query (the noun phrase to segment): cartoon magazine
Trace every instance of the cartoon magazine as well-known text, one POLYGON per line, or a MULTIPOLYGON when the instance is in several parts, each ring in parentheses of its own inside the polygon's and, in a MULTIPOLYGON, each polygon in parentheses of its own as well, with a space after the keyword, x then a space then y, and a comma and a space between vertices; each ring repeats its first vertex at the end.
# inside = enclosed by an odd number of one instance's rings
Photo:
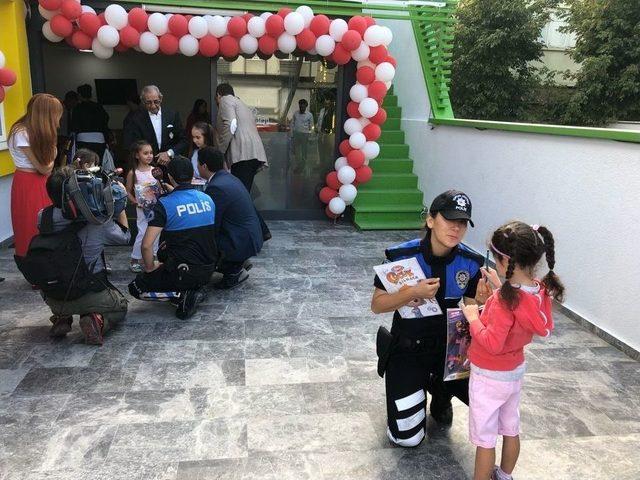
MULTIPOLYGON (((374 271, 384 286, 388 293, 394 293, 400 290, 404 285, 411 286, 417 284, 419 280, 426 279, 425 275, 418 262, 414 257, 409 259, 400 260, 379 265, 374 267, 374 271)), ((442 314, 442 311, 435 299, 416 299, 409 304, 398 309, 399 314, 404 318, 419 318, 442 314)))
POLYGON ((135 185, 135 196, 139 207, 143 209, 146 214, 150 213, 154 207, 160 194, 160 190, 158 182, 149 182, 135 185))
POLYGON ((443 374, 444 381, 457 380, 468 378, 470 370, 470 363, 467 357, 467 354, 471 339, 469 328, 469 324, 464 315, 461 309, 447 309, 447 343, 444 376, 443 374))

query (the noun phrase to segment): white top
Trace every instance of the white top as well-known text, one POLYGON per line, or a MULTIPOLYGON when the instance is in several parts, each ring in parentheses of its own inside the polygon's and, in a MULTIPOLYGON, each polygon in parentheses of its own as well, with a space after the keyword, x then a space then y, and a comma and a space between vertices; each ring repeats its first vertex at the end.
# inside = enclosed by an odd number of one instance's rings
POLYGON ((194 172, 194 179, 200 179, 202 178, 199 173, 198 166, 198 149, 194 149, 191 158, 191 160, 194 172))
POLYGON ((294 113, 292 119, 292 130, 295 132, 306 133, 310 133, 313 125, 313 115, 308 110, 301 114, 299 110, 294 113))
POLYGON ((160 108, 157 114, 148 113, 155 133, 157 141, 158 149, 162 148, 162 113, 160 108))
POLYGON ((35 168, 32 163, 24 152, 20 147, 30 147, 30 145, 27 131, 24 128, 16 132, 13 136, 9 138, 8 147, 16 168, 29 169, 34 170, 35 168))

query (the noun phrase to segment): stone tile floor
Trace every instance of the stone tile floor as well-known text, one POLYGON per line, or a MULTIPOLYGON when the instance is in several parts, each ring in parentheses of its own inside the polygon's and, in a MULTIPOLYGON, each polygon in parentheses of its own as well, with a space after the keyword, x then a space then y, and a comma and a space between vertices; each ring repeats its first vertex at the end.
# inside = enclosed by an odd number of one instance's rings
MULTIPOLYGON (((467 408, 456 402, 454 424, 448 431, 430 424, 428 440, 413 451, 390 447, 385 436, 384 384, 375 372, 374 335, 379 324, 390 324, 390 315, 374 316, 369 310, 374 264, 380 261, 385 246, 410 238, 412 232, 359 232, 348 226, 333 227, 323 222, 271 222, 274 237, 255 261, 248 283, 230 292, 212 292, 198 314, 188 321, 177 321, 168 305, 132 301, 127 321, 109 335, 103 348, 84 346, 77 324, 63 342, 48 339, 48 311, 36 292, 31 291, 16 271, 10 250, 0 251, 0 273, 8 279, 0 287, 0 479, 342 479, 469 479, 474 451, 467 439, 467 408)), ((528 349, 528 371, 522 405, 522 455, 515 473, 517 479, 640 479, 640 365, 560 314, 555 334, 545 342, 537 342, 528 349)), ((122 288, 132 276, 127 270, 129 249, 113 248, 108 255, 115 270, 112 280, 122 288)))

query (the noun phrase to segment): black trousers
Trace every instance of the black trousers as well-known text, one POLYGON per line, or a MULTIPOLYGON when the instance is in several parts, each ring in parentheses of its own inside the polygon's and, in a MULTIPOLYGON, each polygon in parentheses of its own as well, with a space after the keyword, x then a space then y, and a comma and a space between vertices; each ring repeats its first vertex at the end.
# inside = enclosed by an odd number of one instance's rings
POLYGON ((164 264, 155 270, 149 273, 145 272, 138 274, 135 279, 129 286, 129 291, 138 299, 140 293, 155 292, 177 292, 189 290, 195 290, 207 284, 213 272, 215 267, 205 266, 190 266, 188 271, 184 271, 177 269, 168 269, 164 264))
MULTIPOLYGON (((249 193, 251 193, 251 191, 256 173, 263 164, 256 159, 252 159, 234 163, 231 167, 231 173, 243 183, 249 193)), ((261 215, 256 209, 264 239, 270 238, 271 234, 269 229, 261 215)))

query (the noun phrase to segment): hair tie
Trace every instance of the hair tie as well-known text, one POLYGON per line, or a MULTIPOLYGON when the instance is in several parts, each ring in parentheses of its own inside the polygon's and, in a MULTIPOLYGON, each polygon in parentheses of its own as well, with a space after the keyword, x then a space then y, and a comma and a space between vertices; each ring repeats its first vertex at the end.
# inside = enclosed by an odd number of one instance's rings
POLYGON ((498 254, 502 256, 502 257, 506 257, 508 259, 512 258, 508 255, 498 250, 492 242, 490 242, 490 246, 493 251, 498 254))
POLYGON ((532 229, 537 232, 538 232, 539 226, 538 224, 534 224, 530 226, 532 227, 532 229))

